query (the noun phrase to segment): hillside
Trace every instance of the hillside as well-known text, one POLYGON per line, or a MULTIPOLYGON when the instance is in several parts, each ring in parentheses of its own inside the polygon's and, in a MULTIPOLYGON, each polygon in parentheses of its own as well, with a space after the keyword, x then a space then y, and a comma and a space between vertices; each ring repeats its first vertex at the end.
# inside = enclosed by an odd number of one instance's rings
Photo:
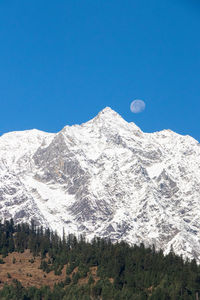
POLYGON ((57 234, 47 229, 38 228, 32 223, 31 227, 26 224, 15 225, 12 220, 0 225, 0 299, 5 300, 71 300, 75 299, 82 300, 122 300, 158 300, 169 299, 176 300, 183 299, 187 300, 198 299, 200 288, 200 266, 197 265, 195 260, 183 262, 183 258, 175 255, 172 248, 168 255, 164 256, 162 251, 156 252, 154 248, 145 248, 143 244, 139 246, 130 247, 127 243, 122 242, 113 245, 110 240, 96 238, 89 243, 81 235, 78 240, 74 235, 67 236, 63 235, 63 239, 59 238, 57 234))

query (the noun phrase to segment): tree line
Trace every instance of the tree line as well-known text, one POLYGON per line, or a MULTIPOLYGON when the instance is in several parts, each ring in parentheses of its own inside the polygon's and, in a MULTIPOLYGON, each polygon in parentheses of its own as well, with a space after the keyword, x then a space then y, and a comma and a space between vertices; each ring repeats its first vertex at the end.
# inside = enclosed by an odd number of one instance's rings
POLYGON ((76 300, 74 299, 83 300, 97 299, 108 300, 133 300, 165 300, 169 299, 176 300, 183 300, 198 299, 200 292, 200 267, 194 258, 192 261, 185 260, 180 256, 174 254, 172 250, 168 255, 164 256, 163 251, 156 251, 154 247, 150 248, 146 248, 143 244, 131 246, 125 242, 113 243, 108 239, 94 238, 90 243, 82 235, 78 238, 74 235, 70 234, 66 237, 64 231, 62 238, 55 232, 47 228, 37 227, 32 220, 31 225, 24 223, 15 225, 12 219, 0 224, 0 253, 2 256, 0 263, 0 268, 4 257, 15 251, 22 252, 29 248, 34 256, 41 256, 41 262, 40 268, 45 272, 54 272, 58 277, 61 273, 63 268, 67 263, 66 276, 64 281, 54 285, 53 290, 46 286, 39 288, 33 286, 28 288, 23 287, 21 283, 15 279, 11 285, 6 284, 0 291, 0 299, 7 300, 7 299, 26 300, 32 299, 37 300, 76 300), (91 274, 88 283, 80 285, 78 280, 87 276, 90 270, 94 265, 97 269, 97 275, 99 279, 96 283, 91 274), (73 273, 74 268, 77 268, 77 272, 73 273), (45 259, 47 255, 49 259, 45 259))

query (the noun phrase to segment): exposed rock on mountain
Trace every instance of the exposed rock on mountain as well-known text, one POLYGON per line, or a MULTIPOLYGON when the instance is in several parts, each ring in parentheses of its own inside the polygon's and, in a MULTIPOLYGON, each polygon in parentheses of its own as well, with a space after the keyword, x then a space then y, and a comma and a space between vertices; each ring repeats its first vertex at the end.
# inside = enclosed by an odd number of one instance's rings
POLYGON ((190 136, 183 136, 169 130, 152 133, 144 133, 133 123, 128 123, 115 112, 109 108, 105 108, 92 120, 82 125, 66 126, 57 135, 34 130, 7 133, 0 137, 0 218, 13 218, 17 222, 34 220, 38 224, 48 226, 62 234, 63 226, 66 233, 71 232, 85 235, 90 239, 94 236, 109 237, 113 240, 125 240, 130 243, 143 243, 147 245, 155 244, 156 248, 162 248, 167 254, 172 246, 175 252, 191 258, 196 257, 200 262, 200 150, 199 143, 190 136))

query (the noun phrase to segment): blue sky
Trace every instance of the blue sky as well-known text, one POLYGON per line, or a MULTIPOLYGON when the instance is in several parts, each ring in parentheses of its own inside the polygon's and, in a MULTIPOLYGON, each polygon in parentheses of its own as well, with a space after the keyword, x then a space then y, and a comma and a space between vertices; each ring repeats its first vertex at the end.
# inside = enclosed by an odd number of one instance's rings
POLYGON ((126 120, 135 122, 143 131, 150 132, 169 128, 179 133, 191 135, 200 141, 200 6, 199 1, 193 0, 99 0, 61 0, 57 1, 49 0, 19 0, 12 1, 0 0, 0 134, 10 131, 36 128, 42 130, 52 132, 58 131, 68 124, 79 124, 92 118, 104 107, 109 106, 122 115, 126 120), (131 101, 136 98, 143 99, 146 103, 146 110, 140 114, 132 114, 129 108, 131 101))

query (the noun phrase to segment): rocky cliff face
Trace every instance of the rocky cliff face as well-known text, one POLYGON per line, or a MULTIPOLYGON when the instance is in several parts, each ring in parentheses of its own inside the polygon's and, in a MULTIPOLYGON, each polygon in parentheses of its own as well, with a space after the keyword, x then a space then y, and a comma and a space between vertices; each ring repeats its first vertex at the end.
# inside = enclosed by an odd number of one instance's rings
POLYGON ((35 130, 20 132, 11 132, 0 137, 0 215, 1 219, 13 217, 16 222, 29 221, 33 218, 37 224, 48 226, 62 234, 64 227, 66 233, 86 234, 89 239, 95 236, 109 237, 113 240, 125 240, 129 243, 143 243, 147 245, 155 244, 156 248, 162 248, 167 254, 172 245, 175 252, 200 261, 200 147, 198 142, 189 136, 182 136, 169 130, 152 133, 144 133, 133 123, 128 123, 115 112, 109 108, 105 108, 92 120, 82 125, 66 126, 56 135, 35 130))

